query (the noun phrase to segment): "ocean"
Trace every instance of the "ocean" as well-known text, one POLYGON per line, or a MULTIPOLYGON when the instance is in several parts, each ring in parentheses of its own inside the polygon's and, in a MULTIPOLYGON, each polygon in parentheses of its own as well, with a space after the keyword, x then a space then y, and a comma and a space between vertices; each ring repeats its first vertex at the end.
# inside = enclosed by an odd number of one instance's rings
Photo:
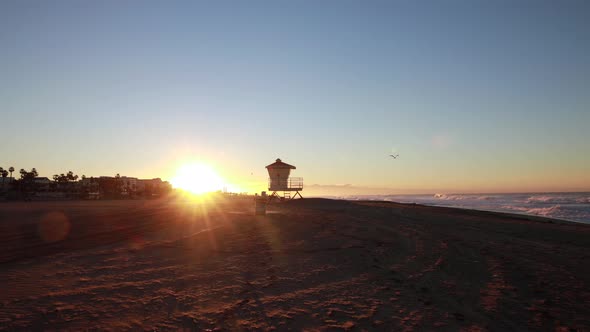
POLYGON ((585 223, 590 223, 590 192, 568 192, 566 193, 529 193, 507 194, 442 194, 420 195, 352 195, 337 198, 353 200, 380 200, 404 203, 415 203, 424 205, 454 207, 478 210, 514 213, 547 217, 585 223))

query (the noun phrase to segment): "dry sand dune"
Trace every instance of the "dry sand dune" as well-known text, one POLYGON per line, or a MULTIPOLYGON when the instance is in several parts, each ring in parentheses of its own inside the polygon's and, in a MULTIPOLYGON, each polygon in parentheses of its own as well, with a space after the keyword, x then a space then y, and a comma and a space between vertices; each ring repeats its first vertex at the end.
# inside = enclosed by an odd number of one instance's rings
POLYGON ((549 330, 590 329, 590 271, 589 262, 590 226, 492 213, 376 202, 353 202, 307 199, 269 207, 269 215, 255 218, 251 200, 217 200, 209 202, 167 201, 130 201, 6 203, 0 205, 0 283, 4 286, 0 296, 0 330, 85 329, 232 330, 306 329, 313 330, 549 330))

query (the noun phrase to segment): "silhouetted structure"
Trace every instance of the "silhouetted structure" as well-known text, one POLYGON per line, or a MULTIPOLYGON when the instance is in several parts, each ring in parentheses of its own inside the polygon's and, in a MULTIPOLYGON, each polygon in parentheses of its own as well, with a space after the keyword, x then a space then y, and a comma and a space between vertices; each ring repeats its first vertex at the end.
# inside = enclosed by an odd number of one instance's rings
POLYGON ((266 167, 269 174, 269 185, 268 190, 272 192, 270 196, 270 201, 274 197, 281 197, 276 193, 282 191, 283 193, 282 199, 292 199, 298 196, 303 199, 300 193, 303 189, 303 178, 299 177, 289 177, 291 169, 296 169, 295 166, 282 162, 281 159, 276 159, 276 161, 266 167), (294 190, 295 194, 291 197, 291 194, 294 190))
POLYGON ((0 200, 52 200, 75 199, 118 199, 141 198, 157 198, 169 194, 172 190, 171 184, 158 178, 150 179, 141 179, 117 175, 113 177, 106 176, 96 177, 87 177, 83 174, 81 179, 71 171, 53 175, 51 179, 44 177, 39 177, 36 168, 27 171, 21 168, 19 180, 7 176, 13 172, 15 167, 10 167, 8 172, 0 167, 0 200))

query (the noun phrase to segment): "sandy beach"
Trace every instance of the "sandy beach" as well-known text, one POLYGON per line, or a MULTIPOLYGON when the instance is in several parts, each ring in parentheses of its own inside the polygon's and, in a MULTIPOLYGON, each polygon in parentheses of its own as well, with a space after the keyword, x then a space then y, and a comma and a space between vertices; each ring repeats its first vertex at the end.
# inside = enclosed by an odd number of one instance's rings
POLYGON ((206 330, 447 330, 494 331, 523 330, 569 331, 590 329, 590 226, 540 218, 386 202, 356 202, 307 199, 270 206, 266 216, 254 216, 252 200, 248 198, 218 199, 206 201, 163 200, 1 203, 0 209, 0 330, 206 330))

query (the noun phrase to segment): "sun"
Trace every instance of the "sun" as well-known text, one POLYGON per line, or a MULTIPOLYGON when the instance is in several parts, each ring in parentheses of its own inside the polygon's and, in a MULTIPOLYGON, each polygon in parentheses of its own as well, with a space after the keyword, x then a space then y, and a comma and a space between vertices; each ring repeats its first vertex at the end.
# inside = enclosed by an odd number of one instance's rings
POLYGON ((223 179, 210 167, 200 163, 192 163, 181 166, 177 171, 175 177, 171 180, 171 184, 176 188, 182 189, 195 194, 201 194, 221 190, 223 186, 223 179))

